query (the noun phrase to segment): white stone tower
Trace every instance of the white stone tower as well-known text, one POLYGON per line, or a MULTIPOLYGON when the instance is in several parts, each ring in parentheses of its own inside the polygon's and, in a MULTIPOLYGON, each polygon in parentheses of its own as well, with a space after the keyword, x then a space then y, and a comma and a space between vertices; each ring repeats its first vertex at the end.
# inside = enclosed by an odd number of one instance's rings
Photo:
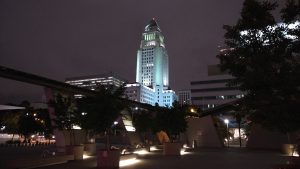
POLYGON ((160 86, 164 88, 168 88, 169 84, 169 69, 168 56, 164 41, 164 36, 163 36, 160 28, 154 18, 145 26, 145 30, 142 36, 140 47, 137 52, 137 62, 136 77, 136 81, 141 84, 149 87, 160 86))

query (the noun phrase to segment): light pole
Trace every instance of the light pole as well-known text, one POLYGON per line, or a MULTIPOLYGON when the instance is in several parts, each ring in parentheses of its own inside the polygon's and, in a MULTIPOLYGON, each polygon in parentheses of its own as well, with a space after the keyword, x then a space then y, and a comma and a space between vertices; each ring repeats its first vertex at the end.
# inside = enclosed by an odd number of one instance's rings
POLYGON ((224 119, 224 123, 226 124, 227 128, 227 147, 229 147, 229 127, 228 129, 229 120, 228 119, 224 119))
POLYGON ((118 125, 118 121, 114 121, 114 134, 116 137, 116 126, 118 125))
POLYGON ((131 120, 133 123, 134 118, 133 120, 134 116, 134 113, 137 113, 139 109, 138 107, 135 107, 131 114, 131 120))

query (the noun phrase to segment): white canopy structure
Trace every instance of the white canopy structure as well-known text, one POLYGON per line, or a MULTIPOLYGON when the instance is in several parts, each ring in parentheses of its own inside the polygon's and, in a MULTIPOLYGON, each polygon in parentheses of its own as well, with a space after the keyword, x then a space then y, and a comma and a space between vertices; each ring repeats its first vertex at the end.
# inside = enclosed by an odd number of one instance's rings
POLYGON ((23 107, 14 106, 6 105, 0 105, 0 110, 13 110, 22 109, 26 109, 23 107))

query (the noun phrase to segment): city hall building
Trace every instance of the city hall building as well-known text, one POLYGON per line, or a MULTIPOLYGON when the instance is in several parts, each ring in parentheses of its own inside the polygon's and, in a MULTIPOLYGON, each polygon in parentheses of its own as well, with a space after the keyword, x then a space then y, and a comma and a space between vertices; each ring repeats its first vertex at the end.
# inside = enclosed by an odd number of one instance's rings
POLYGON ((146 26, 142 36, 140 47, 137 52, 136 78, 136 83, 126 85, 126 95, 128 99, 152 105, 158 104, 160 106, 170 107, 177 98, 175 92, 169 88, 169 64, 167 51, 165 45, 165 40, 161 30, 154 18, 153 18, 146 26))

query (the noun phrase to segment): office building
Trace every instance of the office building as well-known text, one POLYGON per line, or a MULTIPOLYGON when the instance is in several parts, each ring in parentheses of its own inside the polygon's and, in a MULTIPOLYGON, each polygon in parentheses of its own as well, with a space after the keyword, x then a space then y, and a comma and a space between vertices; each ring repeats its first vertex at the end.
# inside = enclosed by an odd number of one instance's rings
POLYGON ((202 79, 198 81, 194 81, 190 82, 191 88, 191 94, 192 104, 198 106, 200 109, 205 110, 226 103, 233 101, 240 98, 244 97, 244 93, 237 88, 239 87, 231 87, 227 86, 227 82, 233 78, 233 77, 225 73, 220 71, 217 65, 210 65, 212 66, 208 66, 208 75, 207 77, 203 77, 202 79))
POLYGON ((179 104, 182 105, 191 105, 192 101, 191 103, 191 91, 189 90, 179 90, 178 92, 177 90, 178 100, 179 104))
MULTIPOLYGON (((100 85, 103 86, 108 86, 119 87, 123 85, 126 81, 115 74, 111 72, 110 73, 104 74, 93 75, 87 76, 83 76, 68 78, 66 78, 65 83, 79 87, 80 87, 92 90, 97 90, 97 89, 100 85)), ((80 98, 83 96, 80 94, 75 94, 75 98, 80 98)))

